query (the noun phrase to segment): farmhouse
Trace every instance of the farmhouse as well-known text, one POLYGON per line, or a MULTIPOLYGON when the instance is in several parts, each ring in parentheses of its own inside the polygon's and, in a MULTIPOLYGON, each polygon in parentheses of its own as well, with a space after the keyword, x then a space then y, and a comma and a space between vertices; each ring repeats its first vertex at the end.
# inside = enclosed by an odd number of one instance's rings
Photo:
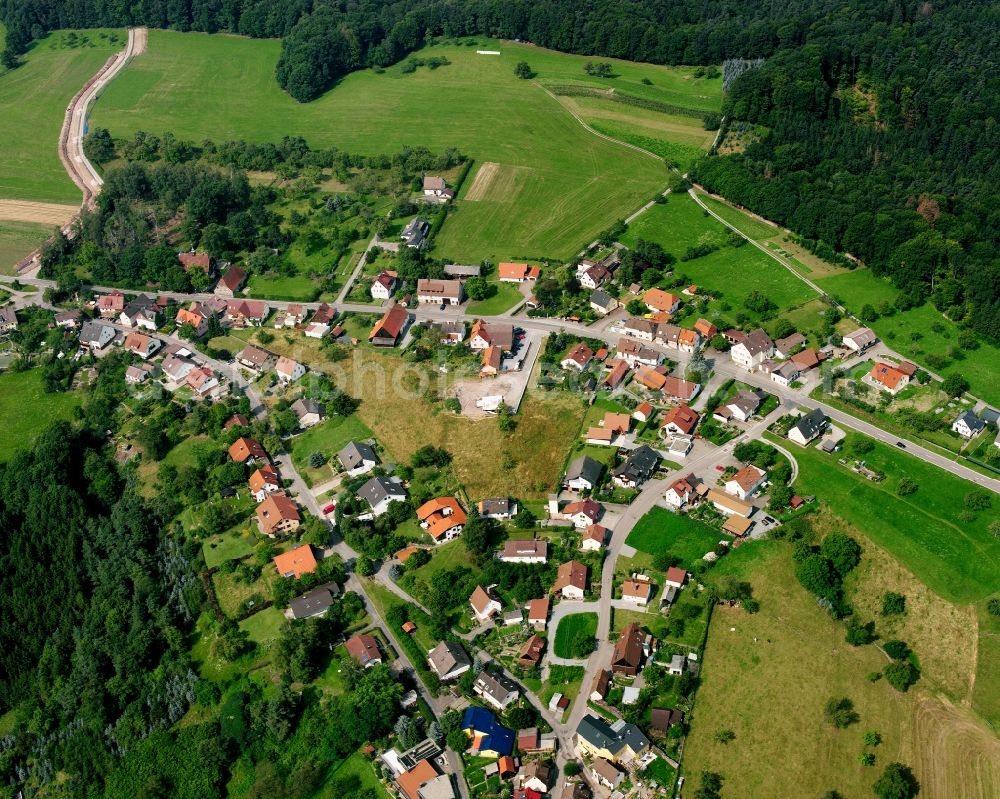
POLYGON ((297 530, 301 522, 301 517, 293 500, 282 493, 276 493, 269 496, 257 507, 256 512, 258 524, 261 533, 272 537, 281 533, 289 533, 297 530))
POLYGON ((812 411, 800 417, 788 431, 788 438, 796 443, 805 446, 823 432, 828 424, 828 420, 821 409, 817 408, 812 411))
POLYGON ((459 280, 437 279, 419 279, 417 285, 417 294, 418 302, 425 304, 456 305, 460 304, 464 297, 463 283, 459 280))
POLYGON ((588 714, 581 719, 576 731, 576 741, 578 750, 593 757, 602 757, 611 762, 626 765, 638 758, 650 749, 650 743, 637 726, 620 719, 612 724, 597 716, 588 714))
POLYGON ((483 320, 478 320, 473 324, 470 334, 469 347, 473 350, 482 350, 493 345, 500 347, 504 351, 509 353, 512 349, 514 337, 513 324, 497 323, 493 322, 488 323, 483 320))
POLYGON ((406 225, 400 235, 401 239, 405 245, 411 248, 418 249, 422 247, 429 232, 430 228, 430 223, 418 215, 406 225))
POLYGON ((975 436, 985 428, 985 422, 970 410, 966 410, 956 418, 952 425, 952 431, 967 439, 975 436))
POLYGON ((647 445, 642 445, 631 451, 626 460, 612 471, 612 481, 623 488, 635 488, 650 478, 655 471, 660 459, 658 454, 647 445))
POLYGON ((766 359, 774 355, 774 346, 772 341, 763 329, 758 328, 747 334, 741 334, 737 342, 730 351, 731 359, 739 365, 751 371, 760 365, 766 359))
POLYGON ((656 324, 650 320, 639 317, 630 317, 624 324, 623 329, 624 333, 628 336, 642 340, 652 342, 656 329, 656 324))
POLYGON ((630 367, 643 366, 658 366, 662 360, 662 354, 651 347, 644 346, 641 342, 629 338, 623 337, 618 340, 616 349, 619 357, 630 367))
POLYGON ((559 592, 563 599, 576 600, 582 600, 587 586, 587 566, 577 561, 573 560, 560 565, 557 574, 557 578, 552 588, 552 592, 559 592))
POLYGON ((387 271, 382 271, 374 279, 370 289, 370 293, 373 298, 385 300, 389 299, 395 292, 397 285, 397 279, 395 275, 387 271))
POLYGON ((493 673, 483 670, 477 677, 473 685, 473 692, 501 712, 519 699, 520 694, 518 685, 501 673, 493 673))
POLYGON ((492 586, 486 589, 477 585, 469 600, 473 612, 476 618, 480 623, 484 623, 497 614, 502 610, 502 603, 500 599, 493 590, 492 586))
POLYGON ((735 496, 742 500, 746 500, 755 493, 766 480, 767 472, 751 464, 747 464, 725 483, 726 492, 735 496))
POLYGON ((482 499, 477 505, 477 511, 482 518, 489 518, 504 521, 508 521, 518 513, 517 503, 512 501, 507 497, 482 499))
POLYGON ((594 353, 592 349, 582 342, 579 342, 573 346, 560 362, 561 367, 564 369, 572 368, 581 371, 585 369, 593 359, 594 353))
POLYGON ((571 462, 564 479, 564 485, 568 488, 576 491, 593 490, 599 482, 604 466, 598 461, 588 456, 579 456, 571 462))
POLYGON ((876 343, 878 339, 877 335, 870 328, 860 328, 842 337, 843 345, 857 353, 860 353, 876 343))
POLYGON ((325 302, 320 304, 313 315, 312 320, 314 324, 330 324, 336 316, 336 310, 325 302))
POLYGON ((547 562, 548 552, 548 542, 544 540, 522 539, 508 540, 499 554, 499 559, 504 562, 511 563, 525 563, 530 564, 547 562))
POLYGON ((408 325, 410 319, 406 310, 400 305, 394 305, 386 311, 373 327, 368 338, 369 342, 376 346, 395 346, 400 336, 408 325))
POLYGON ((366 501, 370 505, 372 516, 379 516, 386 512, 390 504, 395 501, 404 501, 408 498, 405 490, 401 483, 380 475, 372 478, 363 485, 358 491, 357 497, 366 501))
POLYGON ((472 665, 467 654, 459 644, 451 641, 441 641, 429 654, 428 661, 431 668, 443 682, 454 679, 470 669, 472 665))
POLYGON ((540 271, 539 267, 531 267, 525 263, 500 263, 498 266, 498 277, 501 282, 516 282, 518 283, 531 280, 536 280, 540 275, 540 271))
POLYGON ((679 308, 681 301, 679 297, 670 293, 657 288, 651 288, 644 293, 642 300, 649 310, 653 312, 658 312, 673 313, 679 308))
POLYGON ((416 512, 422 528, 426 530, 437 545, 454 539, 460 534, 467 519, 467 514, 454 497, 448 496, 433 499, 426 502, 418 508, 416 512))
POLYGON ((221 277, 214 291, 215 295, 229 298, 233 298, 242 287, 246 279, 247 275, 245 271, 239 267, 235 266, 231 266, 221 277))
POLYGON ((699 420, 699 414, 686 405, 676 405, 669 409, 663 419, 660 430, 661 435, 691 435, 697 425, 699 420))
POLYGON ((382 655, 377 641, 373 636, 366 634, 356 634, 345 642, 345 648, 354 660, 363 668, 368 668, 382 663, 382 655))

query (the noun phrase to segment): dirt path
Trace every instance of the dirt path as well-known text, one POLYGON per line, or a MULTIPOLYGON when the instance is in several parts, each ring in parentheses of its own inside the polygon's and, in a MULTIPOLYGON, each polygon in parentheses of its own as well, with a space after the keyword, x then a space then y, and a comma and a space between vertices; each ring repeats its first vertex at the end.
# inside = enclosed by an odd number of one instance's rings
POLYGON ((0 221, 14 221, 53 225, 65 225, 80 211, 77 206, 70 205, 7 199, 0 199, 0 221))

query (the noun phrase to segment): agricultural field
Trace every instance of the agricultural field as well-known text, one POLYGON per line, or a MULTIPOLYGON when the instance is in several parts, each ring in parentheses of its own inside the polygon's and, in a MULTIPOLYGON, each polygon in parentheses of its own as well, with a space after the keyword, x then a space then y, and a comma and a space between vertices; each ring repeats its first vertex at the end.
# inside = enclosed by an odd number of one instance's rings
MULTIPOLYGON (((833 789, 845 796, 870 796, 871 784, 886 763, 896 760, 911 764, 921 784, 921 797, 993 797, 1000 786, 1000 742, 966 710, 933 693, 923 680, 903 695, 880 680, 872 683, 865 676, 886 666, 885 658, 874 646, 852 647, 844 642, 844 624, 830 618, 796 582, 788 545, 764 541, 739 549, 721 561, 712 574, 730 573, 750 582, 762 608, 753 616, 738 608, 716 607, 711 625, 691 732, 685 748, 684 770, 695 786, 700 770, 717 771, 725 779, 725 796, 820 796, 833 789), (823 705, 833 697, 850 697, 861 719, 844 730, 823 722, 823 705), (874 769, 859 765, 863 734, 870 729, 881 734, 874 769), (714 741, 718 730, 733 730, 736 739, 725 744, 714 741)), ((938 612, 946 603, 930 594, 927 606, 914 606, 934 613, 935 646, 963 640, 962 617, 938 612)), ((969 649, 949 653, 947 668, 969 677, 969 649)))
POLYGON ((815 494, 839 515, 862 530, 876 543, 889 551, 932 590, 948 601, 962 604, 977 601, 1000 590, 1000 541, 989 532, 989 523, 997 518, 996 508, 974 512, 968 509, 965 497, 978 490, 969 483, 892 447, 874 443, 874 449, 863 456, 868 467, 886 473, 884 482, 875 483, 839 464, 834 456, 822 452, 815 447, 794 449, 800 472, 794 487, 799 494, 815 494), (904 476, 916 482, 918 491, 907 496, 898 496, 896 487, 904 476))
MULTIPOLYGON (((140 129, 192 139, 278 141, 284 135, 303 135, 313 147, 335 146, 346 151, 373 154, 390 153, 406 145, 424 145, 438 152, 453 146, 476 161, 451 216, 437 237, 438 254, 461 263, 520 257, 568 258, 612 220, 624 216, 665 186, 668 172, 652 158, 591 134, 536 81, 521 81, 512 72, 519 60, 531 61, 540 81, 575 81, 602 84, 582 71, 586 59, 508 43, 478 43, 500 48, 502 57, 476 56, 475 48, 439 44, 414 55, 445 57, 452 63, 434 70, 420 68, 407 75, 398 64, 379 74, 369 70, 350 75, 320 99, 301 106, 279 89, 273 75, 279 42, 151 30, 148 51, 128 67, 104 92, 92 122, 124 137, 140 129), (470 199, 468 190, 486 164, 498 165, 470 199)), ((691 71, 641 65, 621 65, 614 86, 627 85, 628 92, 658 94, 659 101, 718 109, 721 82, 693 79, 691 71), (641 83, 640 72, 651 77, 652 87, 641 83)), ((614 104, 619 112, 630 112, 631 106, 614 104)))
POLYGON ((719 531, 684 514, 674 513, 661 507, 654 507, 635 524, 625 543, 646 554, 653 555, 662 552, 668 552, 679 558, 683 567, 689 568, 707 552, 712 550, 720 538, 719 531))
MULTIPOLYGON (((52 226, 27 222, 0 220, 0 274, 14 274, 14 266, 37 248, 52 233, 52 226)), ((2 87, 2 78, 0 78, 0 87, 2 87)))
POLYGON ((80 395, 76 392, 45 393, 43 386, 43 377, 40 369, 31 369, 21 372, 0 372, 0 419, 4 420, 3 434, 0 438, 0 461, 6 461, 20 449, 31 446, 36 436, 54 421, 72 419, 73 412, 81 403, 80 395))
POLYGON ((95 30, 81 31, 57 31, 38 41, 24 58, 23 66, 0 76, 0 107, 6 110, 0 119, 0 141, 4 141, 4 167, 0 176, 0 197, 59 203, 79 203, 82 196, 65 171, 59 159, 57 145, 65 109, 71 99, 98 70, 113 53, 123 48, 125 43, 124 30, 95 30))

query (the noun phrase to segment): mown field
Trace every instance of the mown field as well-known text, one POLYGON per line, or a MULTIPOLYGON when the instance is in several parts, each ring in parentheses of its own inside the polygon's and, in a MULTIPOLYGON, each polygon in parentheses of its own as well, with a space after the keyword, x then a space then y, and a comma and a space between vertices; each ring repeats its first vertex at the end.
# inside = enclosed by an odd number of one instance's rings
MULTIPOLYGON (((18 262, 37 248, 52 231, 52 226, 23 222, 1 220, 0 225, 0 274, 14 274, 14 267, 18 262)), ((0 86, 2 86, 2 78, 0 78, 0 86)))
MULTIPOLYGON (((497 163, 510 179, 500 182, 478 202, 462 202, 437 239, 441 255, 462 262, 532 255, 567 257, 614 219, 627 214, 667 183, 666 169, 652 159, 592 135, 535 82, 516 79, 512 69, 519 60, 535 60, 539 78, 564 79, 550 66, 567 59, 561 70, 587 78, 581 67, 586 60, 509 43, 479 42, 503 51, 502 57, 476 56, 476 48, 442 44, 417 53, 415 57, 444 56, 452 63, 434 70, 422 67, 406 75, 398 64, 379 74, 369 70, 350 75, 319 100, 301 106, 279 89, 272 74, 280 43, 227 36, 151 31, 148 52, 136 60, 109 86, 94 112, 92 124, 108 127, 114 135, 128 135, 139 129, 193 139, 277 141, 284 135, 302 135, 314 146, 333 146, 370 155, 393 152, 407 145, 425 145, 437 151, 454 146, 480 163, 497 163)), ((700 89, 682 73, 653 66, 643 68, 663 96, 688 96, 688 101, 716 107, 718 88, 700 89)))
MULTIPOLYGON (((832 620, 797 583, 788 545, 765 541, 741 548, 721 561, 712 574, 731 573, 751 582, 762 609, 752 616, 737 608, 718 607, 713 614, 691 731, 685 750, 684 771, 696 787, 700 770, 718 771, 725 779, 723 794, 755 799, 772 796, 818 797, 834 789, 844 796, 871 796, 871 786, 885 764, 897 760, 911 765, 921 784, 921 798, 940 799, 959 796, 978 799, 996 796, 1000 786, 1000 741, 968 711, 935 694, 942 671, 954 673, 954 679, 968 679, 974 653, 965 628, 967 617, 948 610, 951 606, 930 592, 921 595, 918 581, 904 571, 892 585, 903 590, 912 604, 910 627, 921 624, 921 613, 937 632, 909 640, 921 653, 923 643, 946 650, 949 657, 922 664, 926 677, 906 694, 900 694, 882 680, 872 683, 865 676, 886 666, 886 659, 874 646, 852 647, 844 642, 844 623, 832 620), (840 731, 823 721, 823 705, 832 697, 850 697, 861 720, 840 731), (874 769, 858 764, 865 730, 881 734, 874 769), (714 741, 716 731, 733 730, 736 739, 724 744, 714 741)), ((866 583, 869 570, 863 562, 851 599, 881 591, 886 583, 866 583)), ((872 557, 870 543, 862 537, 866 560, 872 557)), ((880 555, 869 566, 877 569, 880 555)))
POLYGON ((597 613, 575 613, 563 617, 559 622, 555 632, 554 649, 556 656, 564 658, 576 658, 573 647, 578 636, 595 637, 597 629, 597 613))
POLYGON ((79 202, 81 195, 64 170, 58 156, 58 138, 66 107, 73 97, 113 53, 125 47, 124 31, 88 30, 75 32, 57 31, 38 41, 25 57, 22 66, 0 76, 0 107, 5 111, 0 117, 0 139, 4 144, 3 167, 0 171, 0 197, 51 202, 79 202), (112 43, 111 34, 118 38, 112 43))
POLYGON ((30 369, 23 372, 0 372, 0 418, 3 422, 3 432, 0 436, 0 461, 6 461, 20 449, 30 446, 34 439, 53 421, 71 418, 74 409, 80 405, 80 395, 76 392, 44 393, 41 369, 30 369))

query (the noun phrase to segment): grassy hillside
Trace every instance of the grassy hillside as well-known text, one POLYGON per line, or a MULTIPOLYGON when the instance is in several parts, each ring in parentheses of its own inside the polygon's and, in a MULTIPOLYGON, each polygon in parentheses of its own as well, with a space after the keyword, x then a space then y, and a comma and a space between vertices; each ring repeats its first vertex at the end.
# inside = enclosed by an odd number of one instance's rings
MULTIPOLYGON (((317 101, 301 106, 279 89, 272 74, 279 50, 279 42, 152 30, 148 52, 133 62, 106 90, 94 112, 93 124, 109 127, 114 135, 127 135, 139 129, 193 139, 277 141, 284 135, 302 135, 314 146, 336 146, 347 151, 375 154, 395 151, 406 145, 425 145, 436 150, 455 146, 477 161, 465 185, 472 185, 484 164, 495 164, 473 200, 462 199, 438 238, 441 256, 462 261, 524 256, 568 257, 612 220, 632 211, 667 182, 667 171, 653 159, 592 135, 538 83, 567 83, 572 78, 598 87, 609 83, 583 73, 585 59, 514 44, 480 41, 479 46, 501 49, 501 57, 477 55, 475 46, 438 45, 417 53, 415 57, 444 56, 452 63, 432 71, 424 66, 407 75, 399 64, 379 74, 369 70, 352 74, 317 101), (512 70, 519 60, 527 60, 538 75, 535 81, 518 80, 512 70)), ((691 71, 615 63, 621 77, 610 80, 623 90, 673 104, 684 103, 696 113, 719 106, 719 82, 693 78, 691 71), (647 74, 653 85, 640 83, 647 74)), ((631 113, 631 106, 611 103, 619 113, 631 113)), ((695 131, 701 120, 689 119, 695 131)))
POLYGON ((0 117, 0 139, 4 144, 3 167, 0 171, 0 197, 51 202, 80 202, 80 193, 63 169, 58 155, 57 142, 66 107, 74 95, 114 52, 125 46, 125 34, 121 31, 88 30, 75 32, 58 31, 39 41, 24 58, 23 66, 0 76, 0 107, 5 111, 0 117))
POLYGON ((23 372, 6 372, 0 375, 0 419, 4 419, 4 432, 0 439, 0 461, 5 461, 18 451, 31 445, 35 437, 53 421, 71 418, 73 411, 80 403, 80 396, 78 392, 44 393, 41 369, 34 368, 23 372))

